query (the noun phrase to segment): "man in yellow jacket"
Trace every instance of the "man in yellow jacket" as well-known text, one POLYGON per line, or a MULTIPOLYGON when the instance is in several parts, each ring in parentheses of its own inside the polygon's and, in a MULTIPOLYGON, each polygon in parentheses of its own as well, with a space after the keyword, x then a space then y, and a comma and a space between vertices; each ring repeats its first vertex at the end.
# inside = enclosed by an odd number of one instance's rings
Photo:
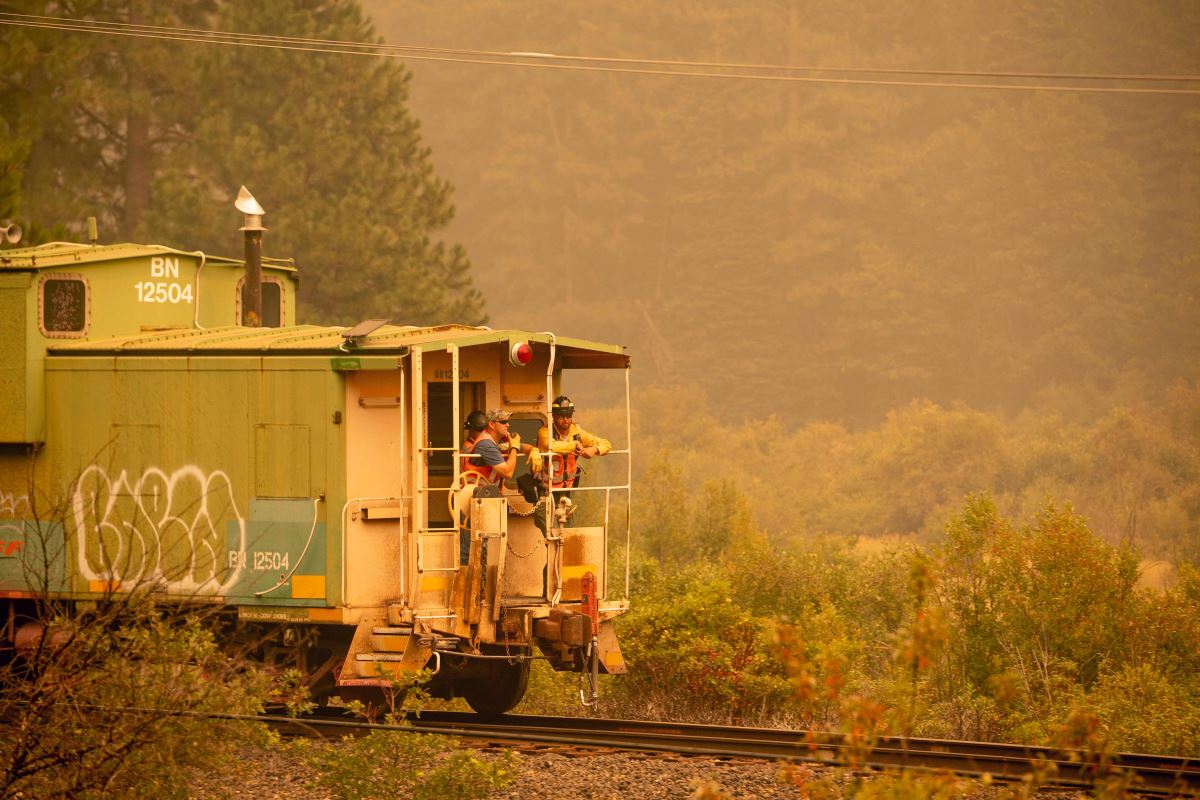
MULTIPOLYGON (((575 488, 578 484, 579 472, 578 459, 587 459, 598 456, 604 456, 612 450, 612 445, 608 440, 588 432, 573 422, 575 406, 567 396, 558 396, 551 406, 552 426, 543 425, 538 432, 538 451, 551 453, 550 463, 547 468, 550 474, 542 473, 543 481, 551 481, 554 490, 575 488)), ((535 519, 539 529, 546 531, 544 510, 540 509, 535 519)), ((566 492, 555 496, 567 497, 566 492)))

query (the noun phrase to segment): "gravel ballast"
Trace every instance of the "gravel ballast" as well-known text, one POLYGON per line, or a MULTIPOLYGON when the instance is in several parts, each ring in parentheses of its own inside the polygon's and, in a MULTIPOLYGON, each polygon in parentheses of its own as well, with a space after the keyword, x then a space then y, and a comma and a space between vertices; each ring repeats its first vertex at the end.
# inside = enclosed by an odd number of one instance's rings
MULTIPOLYGON (((607 752, 592 754, 533 751, 521 753, 521 775, 509 788, 492 793, 494 800, 622 800, 629 798, 652 800, 693 797, 699 785, 706 784, 737 800, 759 800, 803 797, 801 790, 780 780, 780 764, 749 760, 607 752)), ((189 789, 189 798, 202 800, 336 800, 329 791, 312 785, 316 776, 310 767, 284 749, 243 750, 231 771, 225 774, 196 776, 189 789)), ((965 782, 960 796, 983 799, 997 794, 996 788, 965 782)), ((813 778, 827 777, 841 785, 853 779, 847 770, 815 768, 813 778)), ((481 757, 492 758, 494 751, 483 750, 481 757)))

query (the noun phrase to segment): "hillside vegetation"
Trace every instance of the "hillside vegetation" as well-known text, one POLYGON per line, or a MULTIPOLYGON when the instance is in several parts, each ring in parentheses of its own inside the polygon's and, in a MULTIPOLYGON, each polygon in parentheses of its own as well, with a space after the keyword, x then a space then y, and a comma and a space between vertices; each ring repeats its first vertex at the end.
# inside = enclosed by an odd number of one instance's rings
MULTIPOLYGON (((702 720, 729 720, 922 736, 1057 744, 1070 747, 1200 755, 1200 508, 1195 481, 1200 462, 1200 390, 1179 385, 1163 399, 1162 410, 1119 409, 1090 426, 1068 426, 1055 416, 1008 419, 964 407, 945 409, 925 401, 893 413, 877 428, 854 432, 830 423, 788 425, 778 417, 752 424, 721 424, 692 391, 656 391, 641 399, 635 429, 635 511, 630 575, 633 612, 618 628, 631 673, 608 681, 601 713, 702 720), (1167 579, 1152 587, 1141 580, 1147 557, 1169 560, 1167 579)), ((525 708, 569 712, 562 684, 540 674, 525 708)), ((610 556, 609 593, 624 592, 624 541, 616 541, 610 556)), ((590 463, 589 484, 621 480, 617 456, 590 463)), ((617 412, 595 412, 581 424, 598 431, 616 427, 617 412)))
MULTIPOLYGON (((844 731, 863 736, 895 735, 1050 744, 1099 752, 1116 750, 1200 755, 1200 574, 1194 561, 1181 561, 1165 589, 1139 586, 1139 551, 1103 540, 1071 503, 1045 500, 1026 517, 1007 517, 988 493, 970 494, 943 518, 941 528, 911 540, 881 539, 875 546, 842 534, 797 534, 782 540, 758 528, 745 495, 729 480, 689 485, 662 467, 648 482, 650 511, 638 517, 631 568, 633 611, 618 627, 630 674, 607 680, 599 713, 680 720, 727 721, 844 731)), ((565 680, 537 673, 523 710, 569 712, 565 680)), ((610 555, 610 592, 622 593, 623 547, 610 555)))
MULTIPOLYGON (((1083 515, 1098 539, 1138 550, 1145 558, 1200 563, 1200 387, 1181 383, 1142 407, 1119 407, 1090 424, 1072 423, 1051 412, 1006 417, 962 406, 946 407, 920 400, 889 413, 877 427, 855 430, 833 422, 800 422, 783 413, 747 423, 720 418, 696 389, 654 389, 639 393, 634 403, 634 470, 637 540, 648 554, 663 561, 685 560, 720 551, 749 531, 762 531, 770 544, 785 547, 830 534, 841 538, 899 536, 930 544, 940 542, 945 522, 971 493, 988 493, 1002 515, 1015 519, 1032 519, 1048 502, 1069 503, 1083 515)), ((624 411, 587 413, 584 407, 578 418, 583 427, 620 439, 624 411)), ((624 481, 621 456, 590 463, 598 481, 624 481)))
MULTIPOLYGON (((723 419, 829 419, 869 426, 917 397, 989 411, 1056 410, 1069 420, 1087 421, 1200 373, 1200 119, 1197 96, 767 81, 504 67, 413 59, 412 103, 440 171, 456 186, 459 215, 451 230, 470 252, 495 325, 548 329, 633 345, 640 383, 696 385, 723 419)), ((364 3, 390 44, 624 58, 821 67, 823 71, 771 75, 949 83, 1195 89, 1197 84, 996 78, 995 73, 1199 75, 1200 6, 1190 2, 1038 3, 823 3, 808 0, 617 2, 465 0, 451 13, 437 0, 364 3), (839 68, 976 71, 974 76, 842 73, 839 68)), ((612 67, 667 70, 662 64, 608 64, 612 67)))

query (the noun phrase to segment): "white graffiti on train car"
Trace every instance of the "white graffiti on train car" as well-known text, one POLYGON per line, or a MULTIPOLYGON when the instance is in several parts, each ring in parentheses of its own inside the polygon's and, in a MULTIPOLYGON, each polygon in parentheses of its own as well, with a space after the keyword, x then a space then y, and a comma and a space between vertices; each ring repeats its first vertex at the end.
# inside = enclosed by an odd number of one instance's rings
POLYGON ((225 472, 187 465, 168 473, 158 468, 150 468, 133 478, 123 469, 114 479, 101 467, 92 465, 81 474, 72 496, 70 516, 80 572, 89 580, 119 582, 123 589, 150 582, 168 592, 223 593, 233 584, 241 570, 228 565, 218 555, 229 547, 223 532, 231 520, 237 523, 240 550, 246 547, 246 523, 237 506, 231 480, 225 472))

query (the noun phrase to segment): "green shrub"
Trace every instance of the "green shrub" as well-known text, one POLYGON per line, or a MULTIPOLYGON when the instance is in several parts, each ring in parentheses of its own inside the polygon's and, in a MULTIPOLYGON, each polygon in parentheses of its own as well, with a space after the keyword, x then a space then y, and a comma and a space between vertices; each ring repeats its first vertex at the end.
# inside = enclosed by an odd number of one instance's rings
POLYGON ((707 719, 753 717, 779 704, 789 693, 782 669, 770 654, 772 624, 767 619, 756 617, 738 603, 731 584, 715 568, 695 567, 677 574, 653 589, 649 595, 639 597, 630 616, 621 623, 622 650, 629 665, 630 673, 614 683, 614 693, 633 713, 707 719))
POLYGON ((1095 711, 1106 727, 1110 745, 1118 751, 1193 756, 1200 755, 1200 684, 1195 678, 1190 687, 1169 680, 1149 666, 1128 666, 1104 675, 1087 698, 1088 705, 1095 711))
POLYGON ((519 757, 508 750, 493 762, 482 759, 472 751, 457 748, 451 740, 434 734, 419 734, 397 730, 380 730, 359 738, 345 737, 340 744, 313 743, 302 741, 288 746, 290 751, 300 757, 317 772, 316 784, 345 800, 391 800, 397 797, 410 797, 416 800, 432 800, 482 798, 511 784, 519 772, 519 757))
POLYGON ((7 797, 99 797, 174 798, 184 796, 190 771, 218 771, 241 743, 262 741, 261 726, 243 722, 205 720, 191 716, 191 712, 253 712, 260 709, 268 687, 262 674, 227 657, 218 646, 211 628, 202 617, 157 604, 144 592, 137 592, 90 606, 62 607, 55 616, 46 618, 48 629, 59 634, 45 637, 39 650, 0 668, 0 714, 8 723, 5 736, 0 738, 0 793, 7 797))

